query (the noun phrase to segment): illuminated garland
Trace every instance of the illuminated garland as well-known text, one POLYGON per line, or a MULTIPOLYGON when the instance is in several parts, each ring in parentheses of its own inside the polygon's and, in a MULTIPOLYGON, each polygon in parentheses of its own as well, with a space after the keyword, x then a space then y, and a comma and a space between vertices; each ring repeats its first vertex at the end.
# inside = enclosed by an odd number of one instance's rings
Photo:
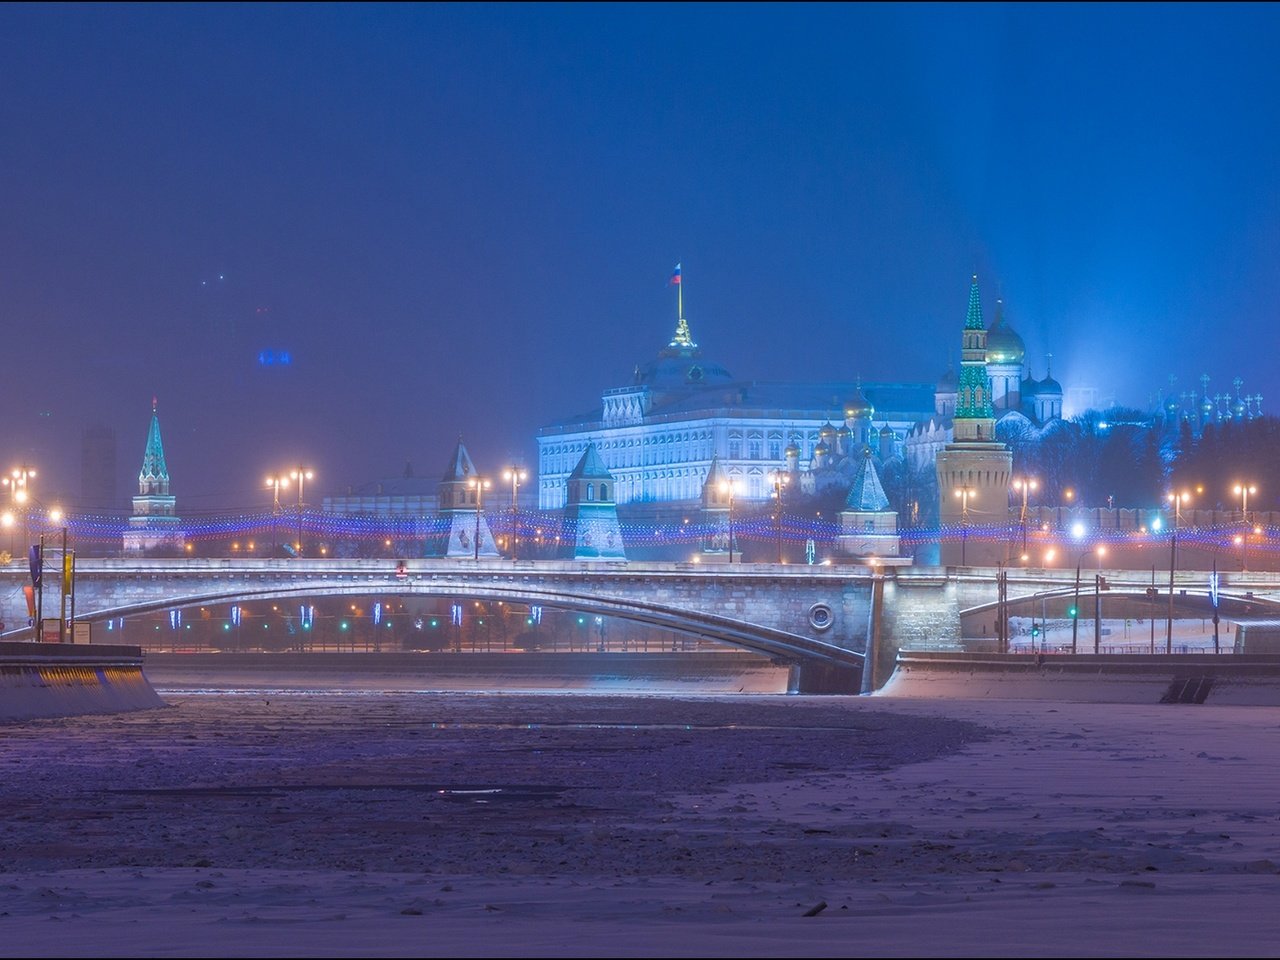
MULTIPOLYGON (((291 540, 300 531, 307 541, 334 544, 376 545, 420 553, 448 537, 456 514, 427 517, 350 516, 305 511, 301 515, 260 513, 239 515, 181 518, 175 526, 188 542, 207 543, 226 541, 267 543, 291 540)), ((770 516, 756 514, 732 520, 735 543, 804 545, 811 540, 818 544, 831 544, 841 534, 840 524, 827 519, 784 515, 776 520, 770 516)), ((550 546, 575 540, 575 521, 557 513, 503 511, 483 514, 485 521, 500 544, 514 536, 521 544, 550 546)), ((624 545, 638 547, 670 546, 697 547, 728 531, 728 518, 721 516, 715 523, 689 519, 671 523, 620 522, 624 545)), ((1118 548, 1169 543, 1174 534, 1171 530, 1155 532, 1088 529, 1078 537, 1065 530, 1046 531, 1038 528, 1027 530, 1027 539, 1038 546, 1069 546, 1073 549, 1118 548)), ((943 542, 1007 543, 1022 536, 1020 524, 963 525, 953 523, 897 530, 896 534, 904 546, 943 542)), ((30 523, 31 536, 59 537, 64 529, 75 543, 119 547, 126 532, 133 529, 125 518, 85 514, 66 517, 61 525, 30 523)), ((1240 549, 1241 527, 1238 523, 1178 529, 1176 535, 1183 544, 1223 550, 1240 549)), ((1260 533, 1249 532, 1246 546, 1251 552, 1280 550, 1280 527, 1265 524, 1260 533)))

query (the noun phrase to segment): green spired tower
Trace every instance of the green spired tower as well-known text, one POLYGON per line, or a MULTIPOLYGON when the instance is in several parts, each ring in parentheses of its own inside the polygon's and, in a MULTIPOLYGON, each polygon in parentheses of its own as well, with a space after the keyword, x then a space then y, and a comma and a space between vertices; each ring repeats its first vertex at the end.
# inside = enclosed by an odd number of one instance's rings
POLYGON ((961 364, 953 423, 953 440, 936 457, 936 472, 939 495, 939 515, 942 528, 941 562, 945 565, 991 565, 1007 559, 1007 537, 995 534, 996 527, 1008 521, 1008 493, 1012 470, 1012 454, 1008 447, 995 439, 995 421, 991 385, 986 366, 987 331, 983 323, 977 276, 972 276, 968 308, 962 336, 961 364))
POLYGON ((128 527, 123 534, 123 551, 128 555, 159 554, 180 554, 185 547, 185 536, 176 513, 176 498, 170 492, 170 481, 160 431, 157 409, 157 400, 153 397, 152 414, 139 479, 139 493, 131 499, 133 508, 128 527))

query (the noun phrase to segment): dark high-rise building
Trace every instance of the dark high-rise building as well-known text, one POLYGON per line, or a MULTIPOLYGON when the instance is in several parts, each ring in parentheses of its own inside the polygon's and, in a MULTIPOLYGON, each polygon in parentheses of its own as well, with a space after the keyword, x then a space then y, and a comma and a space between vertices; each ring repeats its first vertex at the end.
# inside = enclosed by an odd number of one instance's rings
POLYGON ((119 512, 121 507, 117 500, 117 443, 115 431, 103 424, 97 423, 87 428, 82 434, 81 455, 81 480, 80 503, 81 509, 90 512, 119 512))

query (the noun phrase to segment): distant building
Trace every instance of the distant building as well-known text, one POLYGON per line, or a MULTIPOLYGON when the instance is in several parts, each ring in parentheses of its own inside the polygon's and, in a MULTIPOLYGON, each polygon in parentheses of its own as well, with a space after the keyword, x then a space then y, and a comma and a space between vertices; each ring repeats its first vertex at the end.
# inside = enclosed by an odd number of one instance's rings
POLYGON ((117 480, 117 438, 114 430, 100 422, 83 431, 81 446, 81 485, 80 508, 85 511, 107 513, 119 515, 117 480))
POLYGON ((1166 430, 1173 432, 1180 430, 1183 423, 1187 424, 1195 437, 1199 437, 1206 426, 1231 421, 1248 421, 1262 416, 1262 394, 1240 394, 1245 381, 1239 377, 1233 378, 1231 391, 1210 389, 1211 378, 1206 374, 1199 377, 1200 389, 1178 392, 1173 389, 1175 378, 1171 377, 1169 394, 1160 396, 1155 405, 1164 422, 1166 430))
POLYGON ((346 494, 324 496, 322 508, 324 513, 345 516, 401 517, 424 518, 434 516, 439 504, 439 480, 415 475, 412 464, 406 463, 402 476, 375 481, 348 490, 346 494))

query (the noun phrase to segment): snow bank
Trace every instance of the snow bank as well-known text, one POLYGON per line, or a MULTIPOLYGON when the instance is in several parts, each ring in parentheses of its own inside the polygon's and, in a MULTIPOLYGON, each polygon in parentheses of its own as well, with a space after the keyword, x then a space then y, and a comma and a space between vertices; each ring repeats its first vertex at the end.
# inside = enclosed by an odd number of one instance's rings
POLYGON ((1054 700, 1093 703, 1203 703, 1280 706, 1280 657, 1227 655, 1069 655, 983 654, 925 651, 900 653, 893 675, 875 696, 898 697, 1054 700))

